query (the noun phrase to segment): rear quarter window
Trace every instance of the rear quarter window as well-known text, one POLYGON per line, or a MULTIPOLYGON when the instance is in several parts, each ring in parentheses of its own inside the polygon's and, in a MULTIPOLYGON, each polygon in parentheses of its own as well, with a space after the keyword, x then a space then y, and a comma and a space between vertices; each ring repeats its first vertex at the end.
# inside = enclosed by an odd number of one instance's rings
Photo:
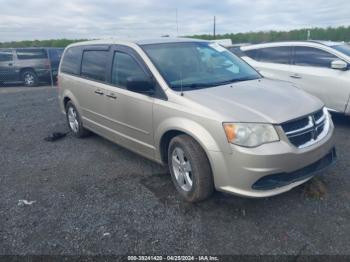
POLYGON ((72 47, 68 49, 67 50, 62 59, 61 72, 75 75, 79 75, 80 73, 80 68, 82 51, 80 47, 72 47))
POLYGON ((16 50, 17 58, 20 60, 38 59, 45 59, 47 58, 47 54, 46 50, 42 49, 18 49, 16 50))
POLYGON ((12 52, 11 50, 0 50, 0 62, 12 61, 13 57, 12 52))

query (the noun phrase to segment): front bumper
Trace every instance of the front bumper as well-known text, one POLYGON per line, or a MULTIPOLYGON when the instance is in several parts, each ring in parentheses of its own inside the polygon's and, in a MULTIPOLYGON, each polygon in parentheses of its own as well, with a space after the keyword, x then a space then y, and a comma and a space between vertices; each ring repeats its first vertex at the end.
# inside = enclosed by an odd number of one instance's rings
POLYGON ((318 172, 331 165, 335 160, 334 137, 333 139, 334 125, 331 123, 329 131, 326 137, 317 143, 309 147, 301 149, 294 147, 287 139, 277 142, 263 145, 256 148, 245 148, 232 145, 232 154, 225 154, 221 152, 210 152, 209 157, 212 167, 214 178, 215 186, 217 190, 231 193, 242 196, 251 197, 267 197, 279 194, 287 191, 305 182, 314 176, 318 172))

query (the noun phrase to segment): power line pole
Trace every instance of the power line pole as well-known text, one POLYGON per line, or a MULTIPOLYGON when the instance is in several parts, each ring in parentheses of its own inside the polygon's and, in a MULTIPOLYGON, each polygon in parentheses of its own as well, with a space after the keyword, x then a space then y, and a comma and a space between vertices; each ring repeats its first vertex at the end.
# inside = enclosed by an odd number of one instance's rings
POLYGON ((178 10, 176 7, 176 23, 177 37, 179 36, 179 32, 178 21, 178 10))
POLYGON ((213 32, 213 38, 216 39, 216 18, 214 15, 214 19, 213 32))

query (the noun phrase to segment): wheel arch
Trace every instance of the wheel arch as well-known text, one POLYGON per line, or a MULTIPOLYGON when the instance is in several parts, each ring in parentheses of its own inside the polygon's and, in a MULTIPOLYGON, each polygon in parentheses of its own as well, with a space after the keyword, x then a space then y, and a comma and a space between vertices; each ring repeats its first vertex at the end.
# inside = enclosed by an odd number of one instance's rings
POLYGON ((67 101, 72 101, 72 102, 75 106, 77 109, 79 114, 82 115, 81 112, 79 104, 73 93, 70 90, 66 89, 62 94, 60 97, 61 97, 60 101, 61 105, 61 109, 64 114, 67 112, 65 112, 66 108, 66 104, 69 102, 67 101))
POLYGON ((159 154, 157 157, 161 163, 166 164, 167 160, 168 147, 170 142, 172 138, 181 134, 187 135, 194 139, 202 148, 206 154, 211 164, 210 151, 221 151, 217 143, 210 133, 202 126, 195 122, 191 120, 175 118, 173 119, 169 119, 160 125, 155 134, 155 139, 157 147, 157 151, 159 154), (171 123, 177 123, 176 126, 168 124, 171 123))
POLYGON ((22 76, 22 74, 26 71, 31 71, 36 74, 36 70, 35 72, 34 68, 30 67, 23 67, 25 68, 21 68, 19 72, 21 78, 22 76))

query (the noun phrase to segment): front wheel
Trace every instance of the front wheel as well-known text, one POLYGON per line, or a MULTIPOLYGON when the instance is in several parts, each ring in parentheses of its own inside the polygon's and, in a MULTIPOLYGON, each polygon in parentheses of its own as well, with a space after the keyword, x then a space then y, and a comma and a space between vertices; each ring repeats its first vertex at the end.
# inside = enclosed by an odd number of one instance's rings
POLYGON ((205 152, 202 148, 194 139, 187 135, 179 135, 171 140, 168 151, 168 160, 171 176, 177 190, 184 199, 189 202, 196 202, 201 201, 211 196, 214 190, 214 184, 210 164, 205 152))

